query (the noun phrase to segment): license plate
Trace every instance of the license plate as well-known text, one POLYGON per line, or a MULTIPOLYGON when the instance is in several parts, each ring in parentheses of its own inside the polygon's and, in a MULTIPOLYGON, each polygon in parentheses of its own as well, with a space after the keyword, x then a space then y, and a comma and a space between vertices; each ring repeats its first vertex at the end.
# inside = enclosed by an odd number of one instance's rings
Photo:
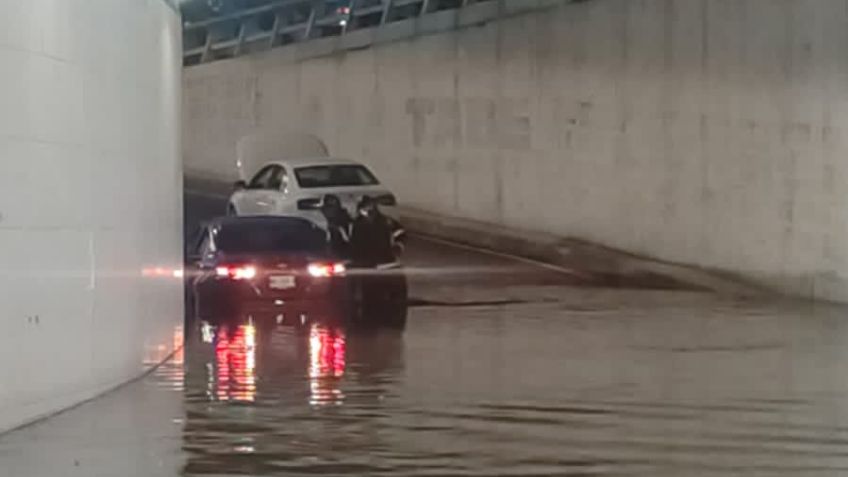
POLYGON ((285 289, 294 288, 296 285, 295 281, 295 277, 290 275, 273 275, 269 277, 269 288, 274 289, 285 289))

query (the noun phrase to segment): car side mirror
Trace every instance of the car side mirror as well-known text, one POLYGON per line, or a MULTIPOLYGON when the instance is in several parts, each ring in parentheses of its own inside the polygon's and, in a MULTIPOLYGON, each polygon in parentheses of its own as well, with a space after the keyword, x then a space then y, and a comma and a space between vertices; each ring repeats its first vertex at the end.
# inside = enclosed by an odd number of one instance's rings
POLYGON ((304 199, 297 200, 297 206, 298 210, 316 210, 320 208, 321 204, 321 199, 317 198, 308 198, 304 199))
POLYGON ((239 180, 235 182, 234 181, 233 188, 235 191, 243 190, 247 188, 247 183, 243 180, 239 180))
POLYGON ((380 196, 375 199, 378 204, 382 206, 396 206, 397 202, 396 197, 392 194, 385 194, 380 196))

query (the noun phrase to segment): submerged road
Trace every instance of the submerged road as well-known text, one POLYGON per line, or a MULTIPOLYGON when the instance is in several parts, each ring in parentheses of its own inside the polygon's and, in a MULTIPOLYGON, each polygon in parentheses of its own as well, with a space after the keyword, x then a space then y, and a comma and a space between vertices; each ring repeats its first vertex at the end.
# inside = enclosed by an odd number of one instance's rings
MULTIPOLYGON (((0 476, 264 476, 269 475, 502 476, 835 476, 848 474, 848 325, 844 308, 761 299, 739 300, 689 291, 618 290, 579 286, 579 272, 552 270, 525 262, 420 239, 413 240, 407 259, 410 272, 411 304, 406 332, 355 333, 316 325, 301 334, 285 327, 263 334, 251 328, 236 329, 223 338, 192 336, 185 351, 140 382, 41 423, 0 438, 0 476)), ((194 221, 217 211, 215 198, 190 197, 188 215, 194 221)))

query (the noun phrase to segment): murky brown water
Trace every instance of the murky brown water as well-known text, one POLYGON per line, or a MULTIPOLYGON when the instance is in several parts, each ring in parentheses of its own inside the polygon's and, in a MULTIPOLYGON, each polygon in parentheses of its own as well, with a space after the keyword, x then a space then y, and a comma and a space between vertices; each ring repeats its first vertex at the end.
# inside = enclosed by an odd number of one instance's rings
POLYGON ((301 333, 285 328, 267 333, 244 327, 194 340, 186 356, 184 384, 181 368, 164 367, 155 379, 176 384, 184 392, 185 420, 181 431, 184 475, 564 475, 848 475, 848 330, 841 309, 798 305, 721 301, 707 295, 628 294, 621 292, 578 292, 582 295, 558 302, 470 308, 414 307, 407 332, 351 333, 317 325, 301 333))

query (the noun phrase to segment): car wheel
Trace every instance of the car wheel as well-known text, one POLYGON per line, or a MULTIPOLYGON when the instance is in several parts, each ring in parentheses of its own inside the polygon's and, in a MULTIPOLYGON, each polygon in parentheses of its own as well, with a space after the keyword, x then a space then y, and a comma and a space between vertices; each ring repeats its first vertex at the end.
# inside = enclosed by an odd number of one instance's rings
POLYGON ((229 216, 236 216, 238 215, 237 211, 235 207, 231 202, 227 206, 226 215, 229 216))

